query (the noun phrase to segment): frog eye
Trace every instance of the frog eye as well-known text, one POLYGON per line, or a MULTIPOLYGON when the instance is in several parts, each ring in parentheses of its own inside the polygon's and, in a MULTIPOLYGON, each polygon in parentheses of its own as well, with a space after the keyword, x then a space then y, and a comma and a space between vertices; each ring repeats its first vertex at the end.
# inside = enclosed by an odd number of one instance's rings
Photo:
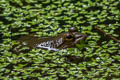
POLYGON ((67 39, 72 39, 74 37, 71 35, 66 36, 67 39))
POLYGON ((78 29, 75 27, 70 27, 69 30, 69 32, 78 32, 78 29))

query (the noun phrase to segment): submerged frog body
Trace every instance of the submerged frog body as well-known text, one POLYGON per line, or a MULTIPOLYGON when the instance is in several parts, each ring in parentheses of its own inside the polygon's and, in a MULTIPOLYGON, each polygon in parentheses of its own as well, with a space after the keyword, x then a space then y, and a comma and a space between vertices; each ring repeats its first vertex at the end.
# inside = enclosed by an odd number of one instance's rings
POLYGON ((75 47, 75 45, 80 43, 81 40, 85 40, 86 39, 86 35, 82 33, 79 33, 77 28, 76 27, 72 27, 68 29, 70 30, 67 32, 62 33, 54 37, 44 37, 40 38, 35 36, 32 34, 25 36, 24 36, 19 39, 20 43, 24 46, 28 46, 30 49, 37 48, 46 49, 52 51, 56 51, 67 48, 71 48, 75 47))

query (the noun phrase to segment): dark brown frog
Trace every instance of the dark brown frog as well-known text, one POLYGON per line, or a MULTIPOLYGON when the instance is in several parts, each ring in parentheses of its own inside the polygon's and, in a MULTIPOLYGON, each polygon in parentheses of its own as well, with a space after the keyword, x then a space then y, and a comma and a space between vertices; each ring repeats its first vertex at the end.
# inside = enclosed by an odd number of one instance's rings
POLYGON ((67 48, 71 48, 75 47, 75 45, 80 43, 81 40, 85 40, 87 36, 85 36, 87 35, 79 32, 78 33, 78 29, 76 27, 72 27, 68 29, 70 30, 67 32, 62 33, 54 37, 44 37, 40 38, 35 36, 32 34, 25 36, 21 37, 18 41, 21 41, 19 42, 23 45, 21 46, 27 46, 31 49, 36 48, 46 49, 52 51, 56 51, 67 48))

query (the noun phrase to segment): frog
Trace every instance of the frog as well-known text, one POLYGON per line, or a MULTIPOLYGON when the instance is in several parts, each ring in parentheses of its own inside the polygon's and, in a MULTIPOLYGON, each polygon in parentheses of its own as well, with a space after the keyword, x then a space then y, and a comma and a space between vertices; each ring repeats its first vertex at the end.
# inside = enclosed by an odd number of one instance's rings
POLYGON ((22 46, 26 46, 30 48, 28 49, 43 49, 51 51, 58 51, 64 49, 71 48, 75 48, 76 46, 76 44, 80 44, 80 41, 85 41, 87 37, 87 35, 83 33, 81 33, 79 32, 77 27, 70 27, 68 30, 68 32, 63 32, 57 35, 58 36, 48 37, 38 37, 33 34, 28 34, 30 35, 23 36, 18 40, 22 46))

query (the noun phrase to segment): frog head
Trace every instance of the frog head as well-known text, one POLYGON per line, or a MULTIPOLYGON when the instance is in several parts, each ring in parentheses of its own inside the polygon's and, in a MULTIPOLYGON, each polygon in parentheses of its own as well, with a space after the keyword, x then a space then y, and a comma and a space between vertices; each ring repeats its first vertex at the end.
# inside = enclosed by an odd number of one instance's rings
MULTIPOLYGON (((70 48, 74 47, 77 45, 75 44, 80 44, 82 42, 86 40, 87 35, 82 33, 78 32, 78 29, 76 27, 72 27, 68 29, 70 30, 69 31, 65 33, 61 33, 58 37, 60 38, 58 38, 58 42, 60 42, 61 42, 58 47, 59 49, 70 48), (60 40, 61 40, 62 41, 60 41, 60 40)), ((57 42, 56 44, 58 44, 57 42)))

